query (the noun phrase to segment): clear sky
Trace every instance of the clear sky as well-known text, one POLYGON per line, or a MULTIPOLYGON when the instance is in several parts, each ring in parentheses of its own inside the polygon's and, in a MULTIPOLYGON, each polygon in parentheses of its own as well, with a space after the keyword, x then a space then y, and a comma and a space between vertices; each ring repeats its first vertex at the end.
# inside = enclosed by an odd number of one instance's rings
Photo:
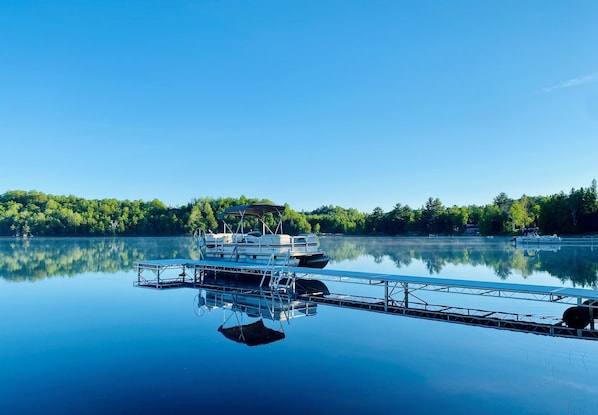
POLYGON ((214 1, 48 1, 4 0, 0 4, 0 191, 29 190, 94 199, 161 200, 169 206, 180 206, 200 197, 257 197, 287 204, 299 212, 330 204, 370 212, 377 206, 388 212, 398 203, 419 209, 432 196, 447 206, 491 203, 501 191, 516 199, 524 194, 545 196, 589 185, 598 175, 598 1, 554 0, 423 1, 330 0, 214 1))

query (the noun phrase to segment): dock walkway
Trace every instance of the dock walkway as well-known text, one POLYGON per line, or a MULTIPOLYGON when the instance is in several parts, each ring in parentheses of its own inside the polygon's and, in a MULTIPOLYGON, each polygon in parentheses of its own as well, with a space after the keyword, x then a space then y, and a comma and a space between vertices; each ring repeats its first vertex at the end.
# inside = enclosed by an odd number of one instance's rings
POLYGON ((210 282, 217 275, 227 275, 248 276, 255 286, 245 293, 258 296, 265 291, 275 291, 280 295, 320 304, 458 323, 556 336, 598 340, 598 331, 594 329, 594 316, 598 317, 598 291, 588 289, 452 279, 312 268, 245 264, 227 261, 214 261, 183 259, 141 261, 136 263, 137 275, 136 286, 156 289, 185 288, 238 291, 240 287, 215 286, 210 282), (485 310, 469 307, 433 304, 422 297, 425 292, 449 294, 464 294, 502 298, 506 300, 527 300, 557 305, 558 316, 541 315, 509 311, 485 310), (360 284, 382 289, 373 295, 348 294, 352 291, 322 294, 299 293, 295 288, 297 280, 315 280, 323 282, 334 282, 340 290, 348 284, 360 284), (568 312, 567 325, 563 321, 568 312), (570 306, 565 311, 562 306, 570 306))

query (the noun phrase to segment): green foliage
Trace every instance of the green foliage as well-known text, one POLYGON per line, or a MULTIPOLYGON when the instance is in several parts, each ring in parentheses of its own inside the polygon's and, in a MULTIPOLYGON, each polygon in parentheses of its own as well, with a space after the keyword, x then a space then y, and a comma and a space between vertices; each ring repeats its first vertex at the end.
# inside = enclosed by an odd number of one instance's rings
POLYGON ((569 196, 562 192, 556 195, 546 198, 542 204, 540 212, 538 216, 538 225, 547 233, 561 233, 580 234, 598 231, 598 200, 595 179, 590 188, 571 189, 569 196))
POLYGON ((287 205, 285 211, 283 218, 283 228, 286 233, 293 234, 310 233, 312 228, 311 224, 307 220, 307 219, 304 215, 294 211, 287 205))
POLYGON ((90 200, 69 196, 44 195, 36 192, 10 191, 0 196, 0 236, 31 234, 37 236, 92 236, 115 235, 130 236, 153 235, 175 235, 183 233, 183 229, 174 209, 169 208, 157 199, 151 202, 135 201, 119 201, 115 199, 90 200))
POLYGON ((434 234, 443 233, 446 227, 442 220, 442 217, 445 209, 438 198, 434 199, 431 196, 426 203, 422 211, 422 216, 420 224, 420 231, 423 233, 434 234))
MULTIPOLYGON (((311 212, 296 212, 287 205, 282 222, 284 231, 291 234, 314 232, 321 233, 404 235, 462 235, 467 226, 477 225, 482 235, 516 234, 525 227, 538 226, 544 234, 580 234, 598 232, 598 198, 595 179, 589 188, 571 189, 570 194, 561 193, 546 197, 540 196, 532 197, 524 195, 516 201, 501 192, 490 204, 483 206, 460 206, 445 207, 439 199, 430 197, 421 208, 415 209, 397 203, 391 211, 385 212, 378 206, 370 214, 333 205, 323 206, 311 212)), ((109 199, 89 200, 72 196, 55 196, 33 191, 17 191, 0 194, 0 236, 169 236, 190 234, 198 228, 215 231, 222 228, 217 219, 219 213, 234 205, 250 203, 272 203, 266 199, 256 199, 243 196, 237 198, 197 199, 181 207, 169 207, 156 198, 150 202, 109 199)), ((274 227, 276 218, 269 218, 269 226, 274 227)), ((258 225, 249 221, 247 228, 258 225)))
POLYGON ((305 214, 308 221, 313 228, 318 224, 322 233, 332 233, 359 234, 363 233, 365 229, 365 214, 359 212, 354 208, 347 209, 337 206, 328 205, 330 206, 323 206, 310 213, 305 214))

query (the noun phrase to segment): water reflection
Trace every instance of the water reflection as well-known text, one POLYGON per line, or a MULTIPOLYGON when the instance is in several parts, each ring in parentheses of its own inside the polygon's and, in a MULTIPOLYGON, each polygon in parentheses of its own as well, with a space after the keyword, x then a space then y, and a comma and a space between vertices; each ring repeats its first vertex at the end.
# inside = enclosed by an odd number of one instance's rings
POLYGON ((394 263, 397 269, 407 268, 415 261, 422 261, 430 275, 440 274, 447 265, 459 265, 482 266, 491 269, 499 279, 504 280, 515 272, 526 278, 537 272, 545 272, 557 278, 563 283, 570 282, 575 286, 596 288, 598 277, 598 248, 593 246, 531 247, 515 247, 508 238, 389 238, 329 237, 322 239, 321 243, 331 258, 329 268, 334 268, 335 263, 347 260, 352 261, 364 256, 371 256, 377 264, 388 258, 394 263))
MULTIPOLYGON (((219 309, 224 311, 224 322, 218 327, 218 331, 228 339, 249 346, 264 345, 285 339, 284 323, 299 317, 315 316, 317 309, 317 304, 311 301, 307 301, 273 290, 262 290, 259 286, 260 280, 246 276, 219 276, 205 279, 194 302, 194 308, 198 316, 219 309)), ((304 281, 304 287, 298 282, 299 288, 298 292, 304 293, 308 292, 305 287, 317 285, 309 281, 304 281)), ((314 294, 315 290, 311 289, 309 293, 314 294)))
POLYGON ((140 265, 136 286, 158 290, 187 287, 200 290, 193 304, 198 317, 221 308, 224 314, 224 322, 216 329, 229 340, 249 346, 266 345, 286 338, 283 322, 299 317, 316 316, 318 306, 325 306, 468 325, 559 337, 598 340, 598 333, 595 329, 595 300, 583 307, 578 305, 585 295, 597 298, 590 290, 559 290, 551 287, 479 282, 469 284, 463 281, 410 277, 401 280, 396 277, 385 278, 380 274, 376 277, 361 278, 353 273, 338 278, 333 274, 319 275, 336 289, 333 293, 323 281, 312 279, 288 279, 280 286, 271 284, 260 276, 249 274, 232 274, 230 270, 218 272, 203 270, 202 266, 182 263, 177 267, 167 261, 152 281, 141 276, 141 272, 155 270, 158 263, 140 265), (482 306, 490 304, 487 297, 502 298, 501 309, 490 310, 482 306), (544 305, 534 314, 529 299, 544 305), (463 300, 463 294, 470 298, 474 295, 474 307, 463 300), (195 267, 192 279, 187 278, 185 271, 195 267), (354 284, 361 285, 357 291, 347 287, 354 284), (549 310, 558 310, 559 316, 548 314, 549 310), (512 308, 520 306, 521 311, 512 308))
MULTIPOLYGON (((574 246, 523 248, 515 248, 507 238, 397 238, 375 237, 323 237, 320 243, 332 259, 327 268, 334 268, 336 263, 366 258, 377 263, 390 259, 398 271, 421 261, 429 275, 440 274, 447 265, 481 266, 490 269, 500 279, 504 280, 514 273, 527 277, 538 272, 545 272, 557 278, 564 283, 571 282, 574 286, 594 288, 598 286, 598 248, 574 246)), ((88 272, 116 273, 122 271, 131 271, 135 262, 151 259, 182 258, 199 259, 199 254, 193 239, 186 237, 172 238, 44 238, 22 239, 8 238, 0 239, 0 277, 9 280, 20 281, 27 280, 32 281, 53 276, 71 276, 88 272)))
POLYGON ((199 258, 198 253, 193 242, 190 238, 34 238, 30 239, 0 238, 0 277, 8 280, 19 281, 34 281, 48 277, 57 276, 73 276, 84 273, 91 272, 113 273, 132 270, 135 262, 150 259, 181 258, 199 258))

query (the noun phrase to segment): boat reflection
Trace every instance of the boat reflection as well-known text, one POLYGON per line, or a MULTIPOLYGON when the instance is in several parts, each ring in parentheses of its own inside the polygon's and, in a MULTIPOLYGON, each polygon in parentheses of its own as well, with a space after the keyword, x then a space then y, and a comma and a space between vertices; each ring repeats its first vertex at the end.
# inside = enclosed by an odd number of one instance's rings
POLYGON ((199 292, 194 301, 194 307, 198 316, 219 309, 224 311, 224 321, 218 328, 218 332, 222 333, 227 339, 250 346, 264 345, 284 339, 285 335, 283 323, 295 318, 313 316, 317 313, 317 303, 299 299, 297 295, 323 295, 329 293, 327 287, 318 280, 294 281, 293 293, 260 288, 261 279, 245 275, 221 274, 204 278, 202 282, 197 285, 199 292))
POLYGON ((226 328, 222 324, 218 329, 225 337, 233 341, 251 346, 255 346, 267 344, 284 339, 285 337, 284 331, 270 328, 265 325, 262 319, 260 319, 248 324, 240 324, 226 328))
POLYGON ((533 257, 537 256, 541 252, 557 252, 561 250, 561 245, 556 245, 547 244, 543 245, 538 245, 534 246, 524 245, 514 245, 514 247, 517 251, 521 251, 525 257, 533 257))

